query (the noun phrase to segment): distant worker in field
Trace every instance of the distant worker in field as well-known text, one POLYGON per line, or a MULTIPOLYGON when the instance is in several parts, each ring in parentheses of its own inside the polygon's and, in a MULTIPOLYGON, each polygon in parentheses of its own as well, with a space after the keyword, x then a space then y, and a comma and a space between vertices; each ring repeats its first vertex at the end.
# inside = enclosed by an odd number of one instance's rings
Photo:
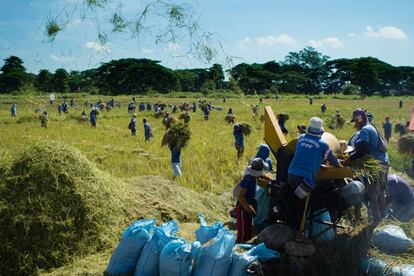
POLYGON ((260 158, 253 158, 247 167, 244 172, 244 176, 238 185, 239 189, 238 191, 236 208, 237 230, 237 243, 244 243, 252 238, 252 221, 256 214, 256 205, 257 205, 255 197, 256 197, 257 179, 263 176, 268 165, 260 158))
POLYGON ((164 116, 162 120, 162 122, 165 126, 167 131, 171 126, 171 121, 170 116, 168 112, 165 112, 164 116))
POLYGON ((300 124, 302 125, 297 125, 297 129, 298 129, 299 136, 303 134, 306 134, 307 128, 305 124, 300 124))
POLYGON ((66 100, 67 99, 65 99, 61 106, 62 111, 63 113, 67 113, 68 111, 68 106, 66 100))
POLYGON ((227 102, 226 101, 226 97, 223 97, 223 103, 227 102))
POLYGON ((147 111, 151 111, 152 107, 151 103, 149 102, 147 102, 146 107, 147 111))
POLYGON ((112 108, 116 107, 115 106, 115 101, 113 97, 111 97, 110 102, 109 100, 108 105, 112 108))
POLYGON ((393 216, 402 222, 406 222, 414 218, 414 194, 413 190, 409 184, 405 180, 398 176, 394 174, 389 174, 388 176, 389 196, 386 201, 389 202, 393 211, 393 216))
POLYGON ((327 110, 326 104, 325 103, 321 105, 323 106, 320 107, 322 113, 325 113, 327 110))
POLYGON ((171 163, 173 171, 173 179, 177 178, 175 177, 179 177, 182 175, 181 170, 181 148, 178 144, 177 146, 173 147, 170 146, 171 156, 171 163))
POLYGON ((197 106, 195 102, 193 102, 192 109, 194 113, 196 112, 197 108, 197 106))
POLYGON ((225 118, 225 119, 229 124, 233 124, 235 123, 234 118, 235 120, 235 117, 233 113, 232 108, 229 108, 227 115, 225 118))
POLYGON ((309 104, 312 105, 313 105, 313 97, 309 97, 309 104))
POLYGON ((339 161, 329 148, 328 144, 320 138, 324 132, 322 119, 316 117, 312 117, 306 134, 301 135, 297 142, 294 157, 288 169, 288 183, 287 187, 288 214, 287 223, 295 228, 296 232, 295 240, 299 242, 307 240, 301 231, 302 219, 306 210, 305 199, 316 186, 316 177, 322 164, 326 158, 332 166, 340 167, 339 161))
POLYGON ((81 119, 83 120, 87 120, 86 113, 84 109, 83 112, 81 114, 81 119))
POLYGON ((188 124, 190 122, 191 118, 191 116, 188 110, 186 110, 185 113, 184 123, 188 124))
POLYGON ((89 115, 89 119, 91 124, 91 127, 96 127, 97 123, 97 118, 98 110, 94 107, 93 107, 89 115))
POLYGON ((259 101, 260 105, 263 101, 263 100, 260 96, 259 101))
POLYGON ((252 111, 253 115, 257 115, 259 111, 259 107, 257 104, 252 106, 252 111))
POLYGON ((403 106, 403 102, 401 99, 399 102, 399 108, 401 109, 403 106))
POLYGON ((153 136, 152 133, 151 127, 146 118, 143 119, 144 131, 145 141, 148 142, 149 142, 152 136, 153 136))
POLYGON ((209 114, 210 112, 208 108, 205 108, 204 111, 204 116, 203 114, 204 120, 208 120, 209 118, 209 114))
POLYGON ((129 123, 128 127, 131 131, 131 134, 132 136, 136 136, 136 116, 137 118, 136 114, 134 114, 131 119, 130 123, 129 123))
POLYGON ((16 117, 17 113, 17 108, 16 104, 14 104, 12 105, 10 110, 11 114, 12 117, 16 117))
POLYGON ((390 138, 392 135, 392 125, 390 121, 390 117, 386 115, 385 120, 382 125, 383 127, 384 132, 384 136, 388 143, 390 138))
POLYGON ((239 123, 235 123, 233 127, 233 135, 235 139, 235 146, 237 153, 237 157, 240 159, 242 157, 244 150, 244 137, 243 130, 240 124, 239 123))
POLYGON ((48 126, 49 118, 48 120, 48 115, 47 111, 44 111, 42 115, 40 117, 40 122, 41 128, 47 128, 48 126))
POLYGON ((58 110, 59 115, 63 114, 62 113, 62 108, 61 104, 58 104, 57 108, 58 110))
POLYGON ((128 113, 134 113, 136 108, 135 109, 135 105, 133 101, 131 101, 128 105, 128 113))
POLYGON ((381 166, 378 178, 369 185, 368 186, 368 196, 374 221, 377 222, 386 215, 386 210, 385 193, 387 189, 387 177, 389 166, 389 161, 387 151, 386 141, 383 141, 377 129, 369 123, 367 115, 363 109, 359 108, 353 112, 351 122, 354 122, 356 128, 359 133, 358 138, 355 142, 355 150, 346 161, 345 164, 362 157, 369 155, 380 162, 381 166))
POLYGON ((286 121, 290 118, 289 117, 287 114, 279 114, 277 115, 278 123, 278 124, 280 128, 281 129, 283 134, 286 135, 288 134, 288 131, 286 127, 285 126, 286 121))
POLYGON ((70 107, 73 108, 74 108, 75 104, 74 100, 75 99, 71 98, 70 103, 70 107))

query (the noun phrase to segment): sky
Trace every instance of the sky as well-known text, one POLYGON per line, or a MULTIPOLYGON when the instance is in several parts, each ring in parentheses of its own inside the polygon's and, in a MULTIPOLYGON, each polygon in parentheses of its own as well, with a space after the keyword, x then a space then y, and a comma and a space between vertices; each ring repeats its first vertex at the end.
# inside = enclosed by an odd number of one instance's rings
POLYGON ((132 37, 129 27, 121 34, 111 32, 111 26, 108 22, 115 11, 131 22, 141 13, 146 3, 155 0, 111 0, 105 8, 89 9, 83 5, 83 0, 0 0, 0 60, 13 55, 20 57, 29 72, 38 73, 40 69, 55 70, 62 67, 68 70, 83 70, 97 67, 103 62, 123 58, 147 58, 160 61, 162 65, 173 69, 208 67, 213 63, 223 64, 225 68, 244 62, 249 63, 263 63, 271 60, 282 61, 289 52, 298 51, 309 45, 332 59, 341 58, 354 58, 372 56, 395 66, 414 66, 414 0, 291 0, 287 1, 275 0, 164 0, 189 6, 192 16, 199 24, 200 28, 212 34, 212 44, 217 51, 217 57, 210 63, 205 63, 189 52, 190 43, 186 36, 181 36, 174 42, 155 43, 155 35, 166 22, 159 16, 164 14, 161 8, 152 11, 147 18, 146 29, 138 36, 132 37), (45 34, 45 25, 53 18, 64 28, 52 42, 45 34), (98 41, 98 33, 108 35, 108 41, 103 44, 98 41), (226 57, 232 57, 230 63, 226 57))

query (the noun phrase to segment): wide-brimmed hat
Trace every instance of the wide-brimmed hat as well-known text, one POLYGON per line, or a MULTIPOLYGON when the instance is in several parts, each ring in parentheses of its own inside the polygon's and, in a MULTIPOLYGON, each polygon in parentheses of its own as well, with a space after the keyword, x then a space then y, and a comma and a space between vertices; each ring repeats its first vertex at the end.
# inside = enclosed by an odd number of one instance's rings
POLYGON ((354 121, 363 122, 367 122, 368 118, 367 119, 367 115, 364 109, 360 108, 357 109, 352 112, 352 117, 350 122, 356 122, 354 121))
POLYGON ((263 171, 268 169, 268 164, 261 158, 256 157, 251 160, 248 167, 253 170, 256 171, 263 171))
POLYGON ((323 124, 323 120, 318 117, 313 117, 310 119, 310 123, 309 126, 307 130, 308 133, 316 135, 322 135, 324 131, 323 124))

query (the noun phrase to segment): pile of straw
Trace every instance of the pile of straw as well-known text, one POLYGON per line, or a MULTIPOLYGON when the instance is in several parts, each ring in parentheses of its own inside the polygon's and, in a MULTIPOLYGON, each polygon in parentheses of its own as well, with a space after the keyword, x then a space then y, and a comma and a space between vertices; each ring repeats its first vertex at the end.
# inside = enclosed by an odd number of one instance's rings
POLYGON ((240 126, 244 135, 250 135, 252 131, 252 127, 249 124, 245 123, 240 123, 240 126))
POLYGON ((161 146, 165 146, 167 145, 172 149, 173 149, 177 147, 184 148, 187 146, 189 141, 191 137, 191 132, 190 132, 187 124, 184 124, 180 122, 180 123, 172 125, 166 132, 163 137, 161 146))

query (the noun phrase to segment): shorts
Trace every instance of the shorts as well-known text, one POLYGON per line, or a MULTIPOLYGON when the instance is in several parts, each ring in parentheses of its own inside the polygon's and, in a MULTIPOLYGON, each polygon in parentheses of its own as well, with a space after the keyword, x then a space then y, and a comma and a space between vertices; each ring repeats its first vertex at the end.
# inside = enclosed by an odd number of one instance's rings
POLYGON ((174 175, 175 176, 177 177, 182 175, 180 167, 182 165, 179 163, 171 163, 174 175))

